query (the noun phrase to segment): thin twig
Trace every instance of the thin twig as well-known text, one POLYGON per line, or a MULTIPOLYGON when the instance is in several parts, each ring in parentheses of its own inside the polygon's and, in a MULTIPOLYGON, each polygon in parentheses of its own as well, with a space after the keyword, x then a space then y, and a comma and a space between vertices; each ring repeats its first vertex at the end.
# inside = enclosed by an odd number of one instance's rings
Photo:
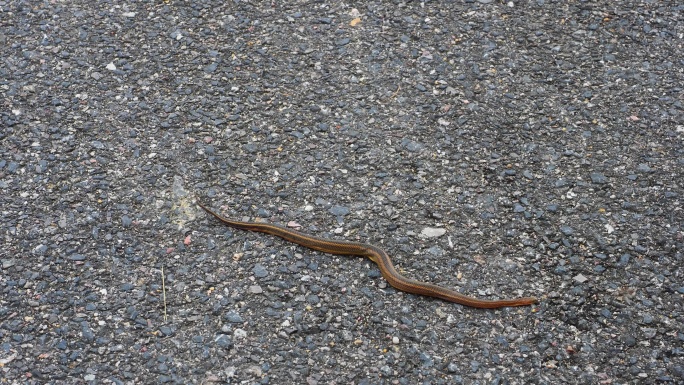
POLYGON ((161 268, 162 284, 163 293, 164 313, 164 322, 167 322, 167 309, 166 298, 165 283, 164 272, 164 268, 163 264, 161 268))
POLYGON ((399 92, 401 89, 401 84, 398 84, 397 90, 389 97, 385 100, 389 100, 392 99, 397 96, 399 92))

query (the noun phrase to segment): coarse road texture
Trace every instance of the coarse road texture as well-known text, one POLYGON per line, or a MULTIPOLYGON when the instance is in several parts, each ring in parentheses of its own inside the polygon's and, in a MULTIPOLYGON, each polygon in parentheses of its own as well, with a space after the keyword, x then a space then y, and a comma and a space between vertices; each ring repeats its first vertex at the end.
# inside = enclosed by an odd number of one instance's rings
POLYGON ((0 384, 684 384, 684 4, 680 1, 316 1, 0 1, 0 384), (316 252, 272 236, 225 227, 195 204, 196 197, 230 219, 276 223, 324 238, 371 243, 387 251, 401 274, 482 299, 539 297, 536 305, 483 311, 392 289, 369 259, 316 252))

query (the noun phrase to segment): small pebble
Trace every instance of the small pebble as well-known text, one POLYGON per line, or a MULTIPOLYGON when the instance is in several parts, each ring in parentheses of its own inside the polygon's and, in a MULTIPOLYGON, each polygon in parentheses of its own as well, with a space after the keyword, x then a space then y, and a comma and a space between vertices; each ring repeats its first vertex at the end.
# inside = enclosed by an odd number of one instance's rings
POLYGON ((607 183, 607 178, 603 174, 595 172, 590 174, 590 177, 592 181, 592 183, 597 184, 603 184, 607 183))
POLYGON ((446 233, 446 229, 442 228, 437 228, 427 227, 422 229, 421 231, 421 235, 428 238, 434 238, 439 237, 445 234, 446 233))
POLYGON ((244 322, 243 318, 237 313, 234 311, 228 311, 224 316, 225 319, 232 323, 240 323, 244 322))
POLYGON ((263 289, 258 285, 253 285, 249 287, 249 292, 253 294, 259 294, 263 293, 263 289))
POLYGON ((587 282, 588 278, 581 274, 577 274, 573 279, 578 282, 581 283, 587 282))
POLYGON ((329 209, 330 213, 334 215, 339 217, 348 215, 350 211, 347 207, 341 206, 334 206, 329 209))
POLYGON ((268 272, 266 268, 263 265, 259 264, 255 264, 254 269, 253 267, 252 271, 255 277, 259 278, 263 278, 268 276, 268 272))
POLYGON ((573 235, 574 234, 574 230, 572 227, 568 226, 562 226, 561 225, 560 230, 564 235, 569 236, 573 235))

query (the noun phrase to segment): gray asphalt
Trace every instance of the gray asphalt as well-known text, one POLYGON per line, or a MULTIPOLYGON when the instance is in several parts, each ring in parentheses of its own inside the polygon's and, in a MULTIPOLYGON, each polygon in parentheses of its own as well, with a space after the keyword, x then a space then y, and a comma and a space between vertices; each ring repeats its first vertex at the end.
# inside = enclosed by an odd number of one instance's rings
POLYGON ((0 382, 11 384, 601 384, 684 384, 684 216, 682 210, 684 154, 684 6, 672 1, 430 1, 341 3, 320 1, 222 2, 140 2, 72 2, 0 1, 0 287, 0 382), (194 204, 197 197, 227 217, 289 225, 316 236, 373 243, 387 250, 402 274, 487 300, 536 295, 542 302, 530 307, 481 310, 397 291, 387 284, 372 261, 319 253, 264 234, 228 229, 194 204))

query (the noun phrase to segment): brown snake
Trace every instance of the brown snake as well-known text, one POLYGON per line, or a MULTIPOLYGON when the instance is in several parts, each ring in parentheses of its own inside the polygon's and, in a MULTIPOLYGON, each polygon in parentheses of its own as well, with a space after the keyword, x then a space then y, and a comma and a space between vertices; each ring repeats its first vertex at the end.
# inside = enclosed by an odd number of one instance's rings
POLYGON ((387 280, 389 284, 397 289, 405 292, 438 298, 463 305, 478 308, 495 308, 531 305, 539 302, 533 297, 527 297, 505 300, 482 300, 464 295, 452 290, 435 285, 406 278, 395 269, 388 254, 383 250, 370 244, 345 241, 335 241, 309 235, 277 225, 262 223, 234 221, 223 217, 197 201, 198 205, 206 211, 230 227, 275 235, 291 242, 316 250, 332 254, 365 256, 377 264, 383 277, 387 280))

